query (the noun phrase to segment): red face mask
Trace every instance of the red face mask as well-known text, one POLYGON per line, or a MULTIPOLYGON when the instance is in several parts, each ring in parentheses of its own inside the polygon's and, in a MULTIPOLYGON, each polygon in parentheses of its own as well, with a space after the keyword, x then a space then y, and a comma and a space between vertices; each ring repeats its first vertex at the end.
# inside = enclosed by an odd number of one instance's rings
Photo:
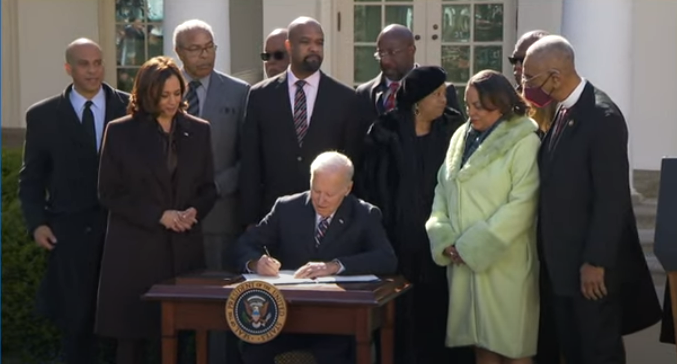
POLYGON ((553 100, 549 93, 544 92, 542 89, 543 85, 547 82, 550 77, 549 75, 548 77, 540 86, 536 87, 528 87, 525 85, 523 89, 524 98, 538 108, 542 108, 548 106, 553 100))

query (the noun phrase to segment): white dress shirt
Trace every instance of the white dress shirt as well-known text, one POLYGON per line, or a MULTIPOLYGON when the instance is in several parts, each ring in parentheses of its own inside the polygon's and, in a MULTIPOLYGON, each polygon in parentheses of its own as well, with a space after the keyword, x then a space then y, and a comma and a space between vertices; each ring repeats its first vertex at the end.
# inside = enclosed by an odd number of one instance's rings
MULTIPOLYGON (((90 108, 94 116, 95 129, 97 141, 96 142, 97 151, 99 151, 102 139, 102 135, 104 131, 105 116, 106 110, 106 96, 103 87, 101 87, 97 94, 91 99, 92 105, 90 108)), ((80 122, 82 123, 82 118, 85 107, 85 103, 89 100, 83 96, 73 87, 69 97, 71 103, 80 122)))
MULTIPOLYGON (((320 79, 320 72, 319 70, 303 80, 306 82, 303 88, 306 100, 306 105, 307 125, 309 125, 312 115, 319 87, 320 79)), ((296 83, 299 79, 293 73, 289 67, 287 70, 287 78, 292 116, 294 113, 294 106, 295 96, 297 88, 296 83)))
POLYGON ((562 107, 568 109, 574 106, 578 101, 584 90, 586 84, 586 80, 582 77, 581 80, 577 86, 566 99, 558 104, 558 109, 562 107))

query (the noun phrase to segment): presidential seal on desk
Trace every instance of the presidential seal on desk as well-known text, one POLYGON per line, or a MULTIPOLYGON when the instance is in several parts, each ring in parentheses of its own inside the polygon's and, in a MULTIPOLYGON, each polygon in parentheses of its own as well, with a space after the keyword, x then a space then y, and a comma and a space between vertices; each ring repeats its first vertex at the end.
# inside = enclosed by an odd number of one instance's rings
POLYGON ((263 343, 270 341, 279 335, 286 321, 287 311, 286 301, 280 291, 273 285, 267 282, 254 280, 243 282, 234 288, 227 301, 225 310, 227 323, 234 334, 243 341, 254 344, 263 343))

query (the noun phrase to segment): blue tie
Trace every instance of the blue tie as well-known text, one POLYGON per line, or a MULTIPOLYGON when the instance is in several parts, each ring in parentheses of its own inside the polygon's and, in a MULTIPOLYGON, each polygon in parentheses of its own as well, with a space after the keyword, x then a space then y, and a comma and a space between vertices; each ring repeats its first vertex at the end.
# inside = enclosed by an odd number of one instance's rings
POLYGON ((189 87, 188 91, 186 95, 186 99, 188 106, 187 112, 194 116, 199 117, 199 100, 196 89, 201 86, 201 82, 197 80, 194 80, 189 83, 189 87))

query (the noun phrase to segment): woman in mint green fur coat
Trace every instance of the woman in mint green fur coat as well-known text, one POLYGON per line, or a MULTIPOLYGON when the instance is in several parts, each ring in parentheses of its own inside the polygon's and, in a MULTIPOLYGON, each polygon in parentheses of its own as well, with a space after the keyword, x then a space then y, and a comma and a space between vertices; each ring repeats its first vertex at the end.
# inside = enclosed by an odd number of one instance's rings
POLYGON ((448 347, 475 346, 477 355, 477 363, 531 363, 531 357, 536 354, 539 316, 538 261, 536 246, 536 215, 539 180, 537 156, 540 143, 535 122, 526 116, 527 106, 504 76, 494 71, 482 71, 471 78, 467 85, 465 98, 470 121, 459 128, 452 137, 445 161, 439 171, 432 212, 426 226, 430 240, 433 260, 439 265, 446 266, 450 297, 446 341, 448 347))

